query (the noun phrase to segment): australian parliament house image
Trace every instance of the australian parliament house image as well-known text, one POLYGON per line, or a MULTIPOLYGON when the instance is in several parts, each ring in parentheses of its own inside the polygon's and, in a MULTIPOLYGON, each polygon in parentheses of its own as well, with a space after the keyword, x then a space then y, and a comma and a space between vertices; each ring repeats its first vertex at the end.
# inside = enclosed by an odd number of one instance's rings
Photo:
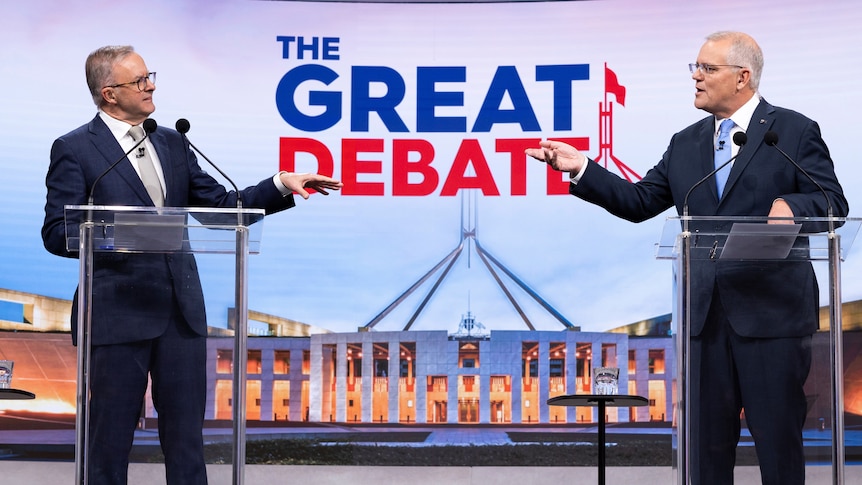
MULTIPOLYGON (((669 321, 663 321, 664 334, 658 338, 634 339, 623 333, 582 332, 481 245, 478 238, 475 198, 462 198, 460 239, 453 250, 354 334, 321 332, 284 344, 281 339, 248 338, 247 419, 346 423, 461 424, 522 424, 596 422, 592 407, 565 408, 546 405, 549 398, 561 395, 592 392, 592 368, 601 366, 627 369, 620 381, 621 389, 649 397, 650 405, 635 411, 611 409, 607 421, 668 421, 672 419, 674 366, 670 365, 673 339, 669 338, 669 321), (446 330, 412 330, 413 325, 460 258, 475 253, 510 304, 522 319, 526 330, 488 330, 468 308, 454 332, 446 330), (560 331, 538 331, 513 294, 515 288, 520 289, 561 324, 560 331), (375 326, 422 289, 426 292, 400 331, 375 331, 375 326)), ((209 409, 214 419, 231 418, 233 340, 210 339, 208 347, 212 390, 209 409)), ((263 325, 263 332, 272 336, 280 332, 276 326, 263 325)))
MULTIPOLYGON (((469 312, 464 318, 458 332, 432 331, 370 332, 316 334, 304 339, 249 338, 247 403, 249 419, 323 422, 384 423, 457 423, 461 424, 512 423, 524 424, 582 422, 594 422, 593 408, 567 408, 547 406, 546 400, 559 395, 592 392, 591 369, 600 361, 603 366, 619 366, 629 371, 620 373, 620 388, 649 397, 651 406, 638 409, 631 417, 622 409, 619 416, 609 415, 609 421, 666 421, 672 416, 673 372, 671 338, 629 338, 626 334, 568 331, 495 331, 479 333, 469 327, 477 322, 469 312)), ((213 418, 230 418, 232 346, 230 340, 210 339, 210 373, 215 382, 212 404, 213 418)))
MULTIPOLYGON (((649 398, 648 407, 608 409, 607 422, 673 422, 675 372, 673 339, 669 334, 670 316, 637 322, 611 332, 511 330, 485 331, 472 314, 466 313, 457 331, 359 331, 352 333, 333 333, 289 320, 251 312, 250 319, 270 329, 271 336, 249 336, 248 343, 247 420, 277 424, 281 422, 444 424, 505 424, 596 423, 595 408, 547 406, 548 398, 565 394, 591 394, 591 368, 599 365, 620 367, 620 391, 649 398)), ((20 409, 75 414, 75 348, 71 345, 68 325, 72 302, 0 289, 0 359, 15 361, 13 385, 37 394, 20 409)), ((208 420, 231 419, 233 337, 223 329, 212 328, 208 344, 208 420)), ((862 388, 858 371, 862 301, 844 303, 846 356, 845 373, 846 390, 845 413, 862 416, 862 388)), ((813 399, 808 418, 811 426, 818 426, 830 407, 821 390, 811 392, 813 399)), ((814 360, 806 388, 814 387, 828 376, 828 355, 814 360)), ((828 319, 825 311, 821 312, 821 330, 815 336, 815 348, 827 347, 828 319)), ((157 418, 148 398, 143 418, 157 418)))
MULTIPOLYGON (((249 336, 248 341, 247 420, 254 421, 373 423, 525 424, 595 422, 594 408, 547 406, 547 399, 563 394, 592 393, 591 369, 596 366, 620 367, 620 392, 649 396, 650 406, 633 409, 609 410, 608 422, 643 421, 671 421, 673 414, 673 340, 670 336, 636 337, 623 333, 523 330, 486 331, 470 312, 465 314, 457 331, 360 331, 353 333, 332 333, 287 320, 253 312, 249 314, 256 324, 269 326, 271 336, 249 336)), ((71 345, 68 322, 72 302, 5 290, 0 293, 4 314, 0 320, 0 358, 15 361, 14 386, 30 390, 38 397, 27 405, 45 411, 75 412, 75 348, 71 345), (40 399, 50 400, 53 406, 41 407, 40 399)), ((207 420, 231 419, 233 337, 223 329, 211 328, 212 334, 208 341, 208 389, 207 420)), ((668 328, 669 318, 640 324, 668 328)), ((143 418, 157 418, 149 398, 143 418)))

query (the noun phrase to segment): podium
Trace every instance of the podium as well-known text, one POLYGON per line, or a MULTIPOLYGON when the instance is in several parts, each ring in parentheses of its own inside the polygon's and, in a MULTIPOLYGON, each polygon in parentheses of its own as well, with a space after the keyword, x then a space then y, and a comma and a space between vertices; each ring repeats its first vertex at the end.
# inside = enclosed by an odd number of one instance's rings
POLYGON ((77 251, 79 255, 79 283, 78 294, 76 439, 75 443, 76 485, 89 485, 88 472, 89 404, 91 334, 93 307, 100 304, 93 300, 93 278, 95 253, 177 253, 233 255, 235 262, 235 307, 237 312, 235 332, 233 378, 233 484, 237 485, 243 482, 245 461, 247 344, 248 310, 247 279, 249 255, 259 253, 264 209, 224 208, 168 208, 120 206, 71 205, 65 207, 66 242, 68 251, 77 251))
POLYGON ((844 484, 844 422, 841 266, 859 230, 862 219, 830 217, 783 218, 696 216, 668 217, 664 226, 661 240, 656 246, 656 258, 674 261, 676 291, 675 318, 677 325, 677 448, 676 452, 677 484, 690 484, 690 446, 691 430, 688 422, 691 408, 690 392, 692 281, 692 264, 705 260, 717 260, 741 262, 752 261, 799 262, 825 262, 828 266, 831 418, 832 422, 831 452, 833 484, 844 484))

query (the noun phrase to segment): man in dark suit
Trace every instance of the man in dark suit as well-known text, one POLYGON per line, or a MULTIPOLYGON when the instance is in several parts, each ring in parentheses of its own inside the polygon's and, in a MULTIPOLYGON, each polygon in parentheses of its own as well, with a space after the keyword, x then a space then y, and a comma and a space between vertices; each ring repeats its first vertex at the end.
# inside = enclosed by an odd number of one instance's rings
MULTIPOLYGON (((763 63, 762 52, 753 37, 737 32, 718 32, 707 37, 691 70, 695 85, 695 106, 711 115, 675 134, 661 160, 639 182, 632 184, 593 163, 571 146, 553 141, 543 141, 540 148, 526 150, 528 155, 549 164, 553 169, 571 173, 570 193, 627 220, 641 222, 675 206, 681 214, 687 191, 715 168, 714 154, 724 149, 740 155, 734 160, 721 194, 713 180, 693 190, 688 201, 691 216, 823 217, 830 203, 835 216, 847 216, 848 206, 817 123, 798 113, 770 105, 757 94, 763 63), (780 146, 822 185, 830 200, 777 150, 762 143, 767 130, 780 134, 780 146), (747 143, 742 150, 731 143, 718 142, 739 131, 747 133, 747 143), (720 126, 725 119, 728 133, 722 138, 720 126)), ((755 442, 763 483, 785 485, 803 483, 805 478, 802 433, 807 403, 802 389, 811 363, 811 335, 818 329, 818 289, 813 269, 808 262, 731 262, 716 260, 693 261, 691 308, 692 483, 701 484, 732 484, 742 409, 755 442)))
MULTIPOLYGON (((152 382, 153 403, 158 413, 159 431, 168 484, 206 484, 202 436, 206 391, 206 326, 204 302, 195 260, 192 254, 138 254, 98 253, 94 263, 90 405, 89 480, 96 484, 126 484, 128 461, 149 378, 152 382)), ((144 134, 133 132, 154 110, 155 73, 149 71, 143 59, 130 46, 101 47, 88 56, 85 67, 88 86, 99 111, 93 120, 54 141, 46 180, 47 198, 42 235, 45 247, 53 254, 77 258, 77 252, 66 250, 64 206, 86 204, 94 182, 144 134)), ((194 207, 236 207, 238 193, 227 190, 201 168, 184 138, 176 131, 160 127, 141 145, 145 150, 124 160, 101 179, 93 194, 95 205, 194 207)), ((342 186, 340 182, 320 175, 281 172, 242 191, 243 207, 264 209, 268 215, 294 206, 294 192, 308 199, 307 187, 325 194, 342 186)), ((73 339, 75 333, 77 311, 73 308, 73 339)))

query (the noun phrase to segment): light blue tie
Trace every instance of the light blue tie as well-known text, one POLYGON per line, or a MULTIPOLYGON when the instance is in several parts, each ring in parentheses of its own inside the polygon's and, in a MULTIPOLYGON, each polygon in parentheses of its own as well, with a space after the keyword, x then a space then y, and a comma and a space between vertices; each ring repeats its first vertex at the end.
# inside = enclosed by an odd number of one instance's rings
MULTIPOLYGON (((732 149, 730 138, 730 132, 735 123, 730 119, 725 119, 720 126, 720 130, 714 154, 714 167, 717 168, 726 162, 731 159, 732 149)), ((721 199, 731 168, 731 163, 716 173, 716 182, 719 199, 721 199)))

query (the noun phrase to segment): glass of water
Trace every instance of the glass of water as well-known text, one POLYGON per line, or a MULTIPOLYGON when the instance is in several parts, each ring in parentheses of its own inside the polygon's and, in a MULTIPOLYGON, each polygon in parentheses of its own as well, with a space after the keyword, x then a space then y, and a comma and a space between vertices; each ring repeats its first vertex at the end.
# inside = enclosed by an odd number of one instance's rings
POLYGON ((599 395, 618 395, 618 388, 619 368, 607 367, 597 367, 593 369, 594 394, 599 395))
POLYGON ((7 389, 11 388, 12 375, 13 365, 13 361, 7 360, 0 360, 0 389, 7 389))

